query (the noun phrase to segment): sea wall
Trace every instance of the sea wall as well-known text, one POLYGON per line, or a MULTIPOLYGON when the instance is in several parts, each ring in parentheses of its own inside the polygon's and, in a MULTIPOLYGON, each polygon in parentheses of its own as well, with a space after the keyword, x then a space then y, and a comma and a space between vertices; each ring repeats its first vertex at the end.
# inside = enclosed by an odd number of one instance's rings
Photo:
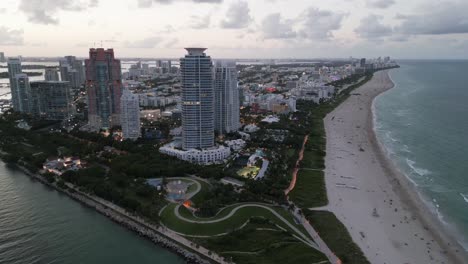
POLYGON ((23 166, 17 165, 17 167, 30 177, 64 194, 86 206, 93 209, 124 227, 135 232, 141 236, 148 239, 159 246, 163 247, 181 256, 187 263, 200 264, 218 263, 213 260, 208 260, 193 252, 171 239, 167 237, 155 229, 152 225, 141 220, 124 214, 99 201, 99 198, 86 194, 75 189, 64 190, 53 184, 49 183, 45 178, 38 174, 32 173, 23 166))

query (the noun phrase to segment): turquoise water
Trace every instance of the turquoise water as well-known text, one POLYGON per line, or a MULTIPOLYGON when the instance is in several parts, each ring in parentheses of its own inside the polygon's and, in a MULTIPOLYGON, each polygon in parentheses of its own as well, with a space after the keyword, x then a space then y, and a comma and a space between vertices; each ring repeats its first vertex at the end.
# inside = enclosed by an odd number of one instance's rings
POLYGON ((401 68, 389 72, 396 87, 381 95, 375 101, 375 127, 379 140, 385 147, 392 160, 396 163, 400 170, 415 184, 430 208, 436 213, 441 221, 447 226, 449 231, 454 233, 468 251, 468 61, 400 61, 401 68))
POLYGON ((27 263, 48 264, 56 263, 65 264, 92 264, 111 263, 116 264, 139 263, 165 263, 172 264, 185 262, 176 255, 162 248, 116 224, 93 210, 83 206, 77 202, 31 179, 21 172, 10 168, 0 161, 0 263, 5 264, 27 263))

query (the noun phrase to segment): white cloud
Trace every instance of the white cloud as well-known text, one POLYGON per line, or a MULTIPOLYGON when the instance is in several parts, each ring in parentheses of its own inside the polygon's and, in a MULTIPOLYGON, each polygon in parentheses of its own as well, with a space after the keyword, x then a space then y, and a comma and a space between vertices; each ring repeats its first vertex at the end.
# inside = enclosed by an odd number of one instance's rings
POLYGON ((264 18, 261 24, 261 30, 264 38, 269 39, 279 39, 292 38, 296 37, 297 33, 293 30, 292 25, 292 20, 286 20, 282 19, 280 13, 271 14, 264 18))
POLYGON ((210 27, 211 17, 208 13, 208 15, 202 16, 191 16, 190 19, 189 26, 194 29, 204 29, 210 27))
POLYGON ((98 5, 96 0, 85 1, 79 0, 21 0, 19 7, 19 10, 24 12, 27 16, 29 21, 32 22, 42 24, 58 24, 58 18, 55 17, 56 13, 60 11, 80 11, 84 10, 88 7, 94 7, 98 5))
POLYGON ((4 46, 19 45, 23 45, 24 41, 23 36, 23 30, 17 30, 11 29, 1 26, 0 27, 0 45, 4 46))
POLYGON ((225 19, 221 21, 221 27, 223 28, 238 29, 247 27, 251 22, 252 21, 252 17, 250 15, 250 9, 247 2, 243 1, 238 1, 230 5, 225 16, 225 19))
POLYGON ((383 24, 382 25, 381 21, 383 18, 382 16, 372 15, 372 14, 362 19, 359 26, 355 29, 355 31, 360 37, 374 40, 391 35, 393 31, 391 27, 383 24))
POLYGON ((157 47, 162 41, 163 40, 161 37, 153 36, 155 37, 150 37, 140 40, 132 42, 126 42, 125 45, 128 48, 134 48, 149 49, 157 47))
POLYGON ((397 27, 397 31, 403 34, 416 35, 433 35, 456 34, 468 34, 468 17, 467 13, 468 7, 468 2, 457 1, 459 2, 445 2, 433 5, 426 8, 419 14, 412 15, 408 15, 399 18, 403 20, 401 26, 397 27))
POLYGON ((389 7, 395 4, 395 0, 366 0, 366 6, 372 8, 379 8, 384 9, 389 7))
POLYGON ((300 19, 302 22, 302 28, 299 33, 302 37, 312 39, 320 39, 324 40, 329 39, 333 37, 332 31, 338 30, 341 28, 343 19, 345 18, 346 14, 342 13, 334 12, 327 10, 319 10, 321 9, 311 7, 306 10, 302 15, 300 19))

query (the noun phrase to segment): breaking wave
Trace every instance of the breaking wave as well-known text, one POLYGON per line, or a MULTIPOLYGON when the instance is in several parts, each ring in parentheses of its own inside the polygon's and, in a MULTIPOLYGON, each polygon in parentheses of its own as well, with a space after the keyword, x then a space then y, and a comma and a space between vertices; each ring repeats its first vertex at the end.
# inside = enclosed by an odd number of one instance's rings
POLYGON ((412 169, 412 171, 421 176, 425 176, 431 174, 431 171, 428 170, 423 168, 419 168, 415 166, 415 164, 416 162, 411 160, 407 158, 406 161, 407 165, 412 169))

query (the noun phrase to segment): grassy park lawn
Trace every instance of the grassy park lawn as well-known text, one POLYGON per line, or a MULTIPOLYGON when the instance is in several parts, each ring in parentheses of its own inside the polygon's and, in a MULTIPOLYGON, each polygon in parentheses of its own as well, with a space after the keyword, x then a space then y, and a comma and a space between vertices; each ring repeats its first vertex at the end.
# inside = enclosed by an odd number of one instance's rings
MULTIPOLYGON (((193 179, 195 181, 199 182, 201 186, 201 190, 196 195, 191 198, 191 201, 196 204, 201 202, 205 200, 204 197, 210 190, 211 188, 210 184, 206 182, 201 180, 193 179)), ((195 185, 194 188, 196 188, 195 185)))
POLYGON ((270 229, 273 227, 266 225, 252 224, 248 224, 244 229, 235 231, 228 236, 217 237, 202 239, 195 239, 196 242, 214 251, 218 252, 227 259, 231 259, 236 263, 245 264, 256 263, 315 263, 328 260, 323 254, 308 246, 293 237, 287 232, 268 230, 260 230, 257 228, 266 228, 270 229))
POLYGON ((323 171, 300 170, 297 176, 297 180, 295 188, 289 194, 290 198, 298 207, 303 208, 308 208, 324 206, 328 204, 328 200, 326 191, 324 175, 323 171))
MULTIPOLYGON (((239 209, 232 217, 216 223, 190 223, 180 219, 175 215, 174 210, 178 204, 170 204, 161 212, 161 222, 168 228, 180 233, 191 236, 212 236, 231 232, 237 229, 243 225, 252 217, 263 217, 293 233, 296 233, 288 227, 284 222, 279 219, 269 211, 265 209, 257 207, 247 207, 239 209)), ((191 213, 185 208, 181 208, 180 211, 181 216, 200 221, 218 219, 226 215, 231 211, 231 207, 229 207, 220 212, 220 214, 214 218, 208 219, 198 219, 189 214, 191 213)), ((295 224, 292 218, 286 218, 289 222, 301 231, 303 230, 300 226, 295 224)), ((289 213, 282 208, 275 208, 276 211, 285 211, 280 213, 281 215, 289 213)))
POLYGON ((306 151, 308 150, 304 151, 304 157, 300 165, 301 168, 319 169, 323 169, 325 168, 324 161, 324 157, 317 154, 316 152, 312 151, 306 151))
POLYGON ((339 221, 333 213, 325 211, 316 211, 304 210, 304 214, 330 248, 345 264, 370 264, 358 246, 353 241, 345 226, 339 221))

